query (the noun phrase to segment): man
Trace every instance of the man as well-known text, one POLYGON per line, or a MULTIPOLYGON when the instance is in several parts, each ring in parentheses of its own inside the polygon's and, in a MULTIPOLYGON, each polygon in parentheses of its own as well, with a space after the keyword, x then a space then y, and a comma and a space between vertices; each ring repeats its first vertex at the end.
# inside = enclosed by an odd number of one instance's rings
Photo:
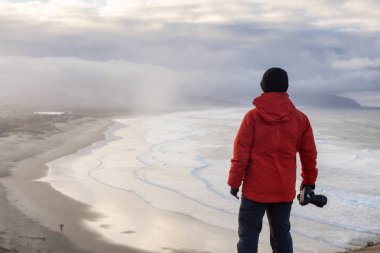
POLYGON ((318 172, 316 165, 317 154, 312 129, 306 115, 296 109, 286 93, 288 88, 288 77, 286 71, 280 68, 270 68, 264 73, 261 83, 261 87, 264 93, 252 101, 256 108, 247 112, 241 124, 234 142, 233 156, 229 173, 228 183, 231 188, 230 194, 237 196, 241 183, 243 183, 241 204, 239 212, 239 240, 237 247, 239 253, 253 253, 257 252, 259 236, 262 226, 262 219, 266 211, 270 228, 270 243, 274 253, 292 253, 293 249, 289 220, 292 202, 296 194, 295 188, 296 178, 296 155, 299 151, 302 168, 302 180, 301 188, 307 185, 314 187, 318 172))

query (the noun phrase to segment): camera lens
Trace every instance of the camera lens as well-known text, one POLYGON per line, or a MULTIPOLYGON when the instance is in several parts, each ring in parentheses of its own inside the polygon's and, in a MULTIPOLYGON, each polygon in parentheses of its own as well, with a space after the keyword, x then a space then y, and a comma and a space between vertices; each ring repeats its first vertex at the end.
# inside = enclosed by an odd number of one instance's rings
POLYGON ((310 202, 315 205, 319 207, 322 207, 327 204, 327 197, 326 197, 323 195, 313 195, 310 202))

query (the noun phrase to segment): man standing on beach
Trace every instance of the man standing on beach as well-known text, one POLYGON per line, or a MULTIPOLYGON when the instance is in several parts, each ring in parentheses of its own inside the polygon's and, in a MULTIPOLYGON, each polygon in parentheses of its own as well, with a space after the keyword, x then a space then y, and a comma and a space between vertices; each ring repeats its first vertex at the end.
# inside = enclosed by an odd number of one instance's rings
POLYGON ((287 93, 288 85, 288 76, 285 70, 278 68, 270 68, 264 73, 261 83, 261 87, 264 93, 252 101, 256 108, 247 112, 241 124, 234 142, 234 149, 229 174, 228 183, 231 188, 230 193, 237 198, 240 185, 243 181, 241 206, 239 212, 239 241, 237 245, 238 253, 257 253, 259 234, 261 232, 263 215, 266 211, 270 227, 270 243, 274 253, 293 253, 293 248, 290 230, 290 216, 291 206, 296 194, 295 188, 296 178, 296 155, 299 151, 302 168, 302 180, 301 189, 306 185, 310 185, 314 189, 318 171, 316 167, 317 152, 311 126, 307 116, 295 108, 287 93))

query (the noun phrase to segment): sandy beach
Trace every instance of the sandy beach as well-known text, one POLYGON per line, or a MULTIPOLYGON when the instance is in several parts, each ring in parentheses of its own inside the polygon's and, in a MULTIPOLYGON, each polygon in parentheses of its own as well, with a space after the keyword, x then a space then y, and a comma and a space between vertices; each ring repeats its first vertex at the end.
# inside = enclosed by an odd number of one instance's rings
MULTIPOLYGON (((162 251, 177 253, 189 252, 194 253, 203 251, 194 250, 190 247, 177 247, 175 235, 182 241, 185 235, 190 245, 205 243, 205 248, 214 249, 221 247, 229 248, 233 253, 237 239, 236 231, 224 229, 197 220, 182 214, 165 211, 153 207, 148 203, 132 193, 126 199, 120 200, 130 203, 126 218, 132 220, 142 229, 148 229, 154 221, 154 229, 148 238, 139 237, 141 231, 125 228, 124 236, 132 238, 135 242, 128 247, 117 245, 106 239, 84 225, 83 221, 95 221, 103 217, 89 206, 68 197, 55 190, 47 182, 35 181, 46 175, 48 168, 47 163, 58 158, 72 154, 85 147, 104 139, 104 131, 113 124, 111 117, 77 117, 53 123, 53 129, 47 128, 39 133, 30 130, 10 131, 3 137, 0 145, 2 166, 1 171, 0 200, 2 204, 0 208, 0 252, 47 252, 100 253, 109 252, 116 253, 123 252, 127 253, 142 252, 139 246, 143 245, 147 248, 160 246, 162 251), (62 233, 60 229, 60 224, 64 224, 62 233), (186 227, 186 231, 179 229, 186 227)), ((379 244, 355 252, 380 252, 379 244)), ((260 252, 271 252, 269 245, 259 244, 260 252)), ((111 198, 118 198, 118 192, 110 189, 111 198)), ((108 224, 99 224, 102 228, 107 229, 108 224)))
POLYGON ((380 244, 376 244, 378 245, 370 246, 366 247, 362 249, 350 251, 347 251, 347 253, 351 252, 360 253, 380 253, 380 244))
MULTIPOLYGON (((2 170, 4 176, 1 180, 1 204, 0 221, 2 225, 0 244, 4 252, 88 252, 95 253, 114 252, 142 252, 131 247, 130 248, 113 244, 103 238, 83 225, 83 220, 95 220, 101 216, 92 211, 90 207, 65 196, 52 188, 46 183, 35 180, 44 176, 49 168, 45 164, 60 157, 71 154, 104 138, 103 132, 112 124, 110 119, 81 118, 55 125, 59 131, 43 133, 37 136, 29 133, 10 133, 1 141, 2 161, 12 161, 9 166, 2 170), (64 224, 62 234, 60 230, 60 224, 64 224)), ((206 242, 216 245, 224 242, 221 238, 238 237, 234 231, 225 230, 193 219, 183 215, 164 211, 154 208, 133 194, 130 194, 130 199, 124 201, 131 203, 130 211, 126 216, 131 218, 143 228, 149 228, 151 221, 159 222, 162 227, 162 233, 152 234, 152 238, 143 238, 137 244, 160 244, 165 233, 176 234, 179 227, 187 227, 186 231, 179 232, 180 236, 191 235, 193 243, 202 243, 203 238, 208 238, 206 242)), ((166 243, 161 246, 162 250, 169 252, 197 252, 189 248, 176 248, 170 244, 166 243)), ((137 233, 126 229, 125 235, 137 233)), ((235 244, 227 246, 235 249, 235 244)), ((108 224, 102 224, 104 228, 108 224)), ((207 246, 213 248, 212 244, 207 246)))
MULTIPOLYGON (((111 124, 111 120, 106 118, 80 116, 53 122, 45 117, 46 125, 34 125, 35 117, 29 115, 21 127, 3 129, 3 136, 0 144, 2 165, 1 170, 2 175, 0 188, 1 192, 0 198, 1 202, 0 221, 1 226, 0 237, 0 252, 117 252, 137 252, 130 249, 113 245, 99 239, 97 235, 85 230, 80 226, 82 217, 95 218, 96 214, 91 213, 85 205, 74 201, 51 188, 48 184, 34 181, 44 175, 47 170, 46 163, 62 156, 70 154, 103 138, 102 132, 111 124), (74 246, 72 238, 77 238, 82 242, 74 246), (60 232, 59 224, 64 224, 63 233, 60 232), (68 236, 69 231, 72 236, 68 236)), ((9 125, 18 120, 11 117, 6 119, 9 125)))

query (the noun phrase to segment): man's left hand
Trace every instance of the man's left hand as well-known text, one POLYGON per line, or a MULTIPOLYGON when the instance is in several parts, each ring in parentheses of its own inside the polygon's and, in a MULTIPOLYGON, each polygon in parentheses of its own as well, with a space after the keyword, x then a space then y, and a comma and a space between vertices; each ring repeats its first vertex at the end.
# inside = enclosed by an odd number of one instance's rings
POLYGON ((230 190, 230 194, 234 196, 235 198, 239 199, 238 195, 237 195, 239 191, 239 188, 235 189, 231 188, 230 190))

